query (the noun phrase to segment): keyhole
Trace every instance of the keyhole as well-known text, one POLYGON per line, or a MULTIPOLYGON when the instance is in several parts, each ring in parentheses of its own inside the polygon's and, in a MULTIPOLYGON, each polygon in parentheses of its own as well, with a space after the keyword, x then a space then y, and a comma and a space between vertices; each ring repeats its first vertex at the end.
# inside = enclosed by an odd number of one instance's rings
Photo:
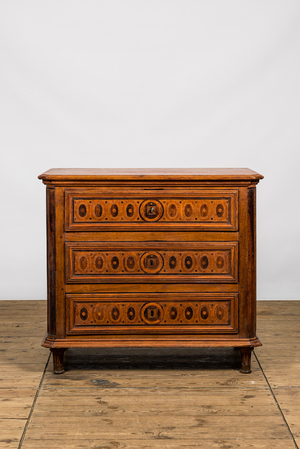
POLYGON ((153 261, 154 260, 150 259, 150 266, 153 266, 153 261))
POLYGON ((152 310, 150 310, 150 314, 152 318, 154 315, 154 311, 152 310))

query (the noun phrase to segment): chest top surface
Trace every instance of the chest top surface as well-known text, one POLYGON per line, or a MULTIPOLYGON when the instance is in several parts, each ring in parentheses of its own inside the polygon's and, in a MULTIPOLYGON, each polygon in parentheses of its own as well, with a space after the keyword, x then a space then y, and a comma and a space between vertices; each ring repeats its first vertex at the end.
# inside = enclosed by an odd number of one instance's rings
POLYGON ((178 181, 219 182, 238 182, 245 181, 258 183, 264 177, 256 172, 247 168, 136 168, 132 169, 126 168, 53 168, 43 173, 38 177, 45 183, 57 183, 67 181, 81 182, 94 181, 161 181, 159 182, 169 181, 180 182, 178 181))

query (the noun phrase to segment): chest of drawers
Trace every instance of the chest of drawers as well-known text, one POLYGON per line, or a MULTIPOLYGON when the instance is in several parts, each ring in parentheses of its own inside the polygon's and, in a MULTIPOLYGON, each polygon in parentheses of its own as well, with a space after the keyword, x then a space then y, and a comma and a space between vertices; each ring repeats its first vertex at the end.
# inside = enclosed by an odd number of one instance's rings
POLYGON ((64 373, 63 357, 65 349, 79 347, 234 347, 241 350, 241 373, 251 373, 251 350, 261 344, 256 334, 256 224, 255 205, 256 185, 263 176, 249 169, 51 169, 39 176, 47 186, 47 280, 48 284, 47 303, 47 332, 42 344, 53 352, 54 373, 64 373))

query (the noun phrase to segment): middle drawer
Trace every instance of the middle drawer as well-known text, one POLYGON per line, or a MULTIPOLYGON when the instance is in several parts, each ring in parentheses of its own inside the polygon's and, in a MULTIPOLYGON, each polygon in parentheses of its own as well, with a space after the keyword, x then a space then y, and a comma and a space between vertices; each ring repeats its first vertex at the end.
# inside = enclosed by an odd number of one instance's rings
POLYGON ((104 283, 119 282, 123 283, 142 282, 159 283, 180 282, 203 283, 238 283, 238 242, 66 242, 65 246, 66 252, 66 283, 104 283))

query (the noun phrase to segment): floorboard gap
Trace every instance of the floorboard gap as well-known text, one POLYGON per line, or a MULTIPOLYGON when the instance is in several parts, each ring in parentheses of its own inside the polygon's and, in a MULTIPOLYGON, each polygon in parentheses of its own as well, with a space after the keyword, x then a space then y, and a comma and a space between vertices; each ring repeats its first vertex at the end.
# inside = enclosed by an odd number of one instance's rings
POLYGON ((18 447, 18 449, 21 449, 26 433, 28 427, 31 419, 32 414, 40 392, 44 379, 49 362, 51 355, 50 353, 49 356, 45 365, 45 366, 41 380, 35 395, 34 399, 28 418, 21 437, 18 447))
POLYGON ((271 386, 265 373, 255 352, 254 350, 254 354, 256 359, 259 366, 268 385, 270 391, 277 406, 282 417, 291 436, 295 445, 295 449, 299 449, 299 447, 296 441, 288 423, 280 406, 278 402, 271 386))

